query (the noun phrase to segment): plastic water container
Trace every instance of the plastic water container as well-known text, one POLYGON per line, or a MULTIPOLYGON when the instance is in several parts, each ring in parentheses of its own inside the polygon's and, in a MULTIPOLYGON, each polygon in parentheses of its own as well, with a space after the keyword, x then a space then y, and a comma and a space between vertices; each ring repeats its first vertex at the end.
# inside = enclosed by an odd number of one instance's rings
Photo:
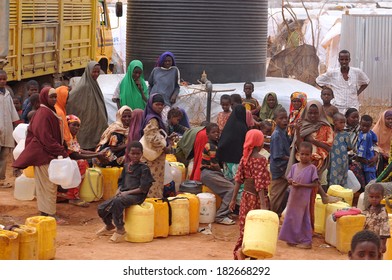
POLYGON ((164 177, 164 185, 166 185, 173 181, 173 176, 171 171, 172 169, 168 161, 166 160, 165 160, 164 177))
POLYGON ((0 229, 0 260, 18 260, 19 256, 19 237, 18 233, 12 231, 4 230, 0 229))
POLYGON ((57 226, 55 218, 48 216, 33 216, 35 217, 30 217, 26 219, 25 225, 28 226, 35 227, 38 233, 38 260, 49 260, 55 258, 56 248, 55 244, 56 240, 57 230, 56 228, 57 226))
POLYGON ((103 178, 103 200, 107 200, 111 198, 116 194, 118 187, 118 180, 121 175, 122 171, 122 166, 121 168, 117 167, 108 167, 106 168, 100 168, 101 173, 103 178))
POLYGON ((365 222, 365 215, 346 215, 348 216, 343 216, 337 219, 336 225, 336 247, 340 252, 344 253, 348 253, 351 247, 351 241, 353 236, 359 231, 363 230, 365 222))
POLYGON ((340 201, 339 202, 326 204, 326 212, 325 216, 326 218, 328 217, 335 212, 339 210, 341 210, 345 208, 350 208, 351 206, 347 203, 340 201))
POLYGON ((11 230, 19 234, 19 260, 38 260, 38 233, 36 228, 34 227, 24 225, 20 225, 17 227, 15 227, 11 230))
POLYGON ((169 234, 169 206, 168 201, 164 201, 163 199, 159 198, 146 198, 144 202, 148 202, 152 204, 154 208, 154 238, 161 237, 167 237, 169 234))
POLYGON ((189 233, 197 233, 198 231, 199 226, 200 206, 200 202, 198 197, 194 194, 187 193, 183 193, 176 196, 179 197, 186 197, 189 201, 189 233))
POLYGON ((279 220, 278 215, 274 212, 267 210, 263 210, 259 209, 249 211, 246 217, 245 222, 244 233, 242 247, 242 252, 247 256, 259 259, 270 258, 275 254, 278 236, 279 220))
POLYGON ((151 242, 154 237, 154 207, 150 202, 145 202, 140 205, 133 205, 125 209, 125 227, 126 233, 125 240, 129 242, 136 242, 140 243, 145 242, 151 242))
POLYGON ((353 198, 353 192, 351 189, 347 189, 339 185, 333 185, 329 186, 327 193, 332 196, 340 197, 341 198, 347 203, 351 206, 352 206, 353 198))
POLYGON ((336 239, 337 223, 333 220, 332 215, 330 215, 326 218, 325 225, 325 242, 332 246, 336 247, 336 239))
POLYGON ((358 200, 357 204, 357 208, 358 208, 363 211, 365 210, 364 199, 365 192, 364 194, 364 192, 360 194, 358 200))
MULTIPOLYGON (((386 249, 387 249, 385 253, 384 254, 384 259, 387 260, 392 260, 392 238, 388 238, 386 244, 386 249)), ((390 231, 392 237, 392 214, 388 214, 389 219, 390 231)))
POLYGON ((30 166, 24 169, 23 170, 23 174, 28 178, 34 178, 34 166, 30 166))
POLYGON ((180 162, 170 162, 169 164, 173 167, 174 167, 180 171, 181 173, 181 182, 185 181, 186 179, 186 168, 184 164, 180 162))
POLYGON ((220 208, 222 200, 220 196, 214 193, 211 189, 204 185, 202 187, 202 192, 205 193, 210 193, 215 195, 216 199, 216 210, 218 210, 220 208))
POLYGON ((29 125, 29 124, 22 123, 18 125, 17 125, 13 131, 12 135, 17 144, 18 143, 22 140, 25 139, 26 139, 27 133, 27 129, 29 125))
POLYGON ((200 204, 200 211, 199 222, 202 223, 212 223, 215 221, 216 211, 216 199, 214 194, 210 193, 201 193, 197 194, 198 198, 199 198, 200 204))
POLYGON ((182 177, 183 177, 181 170, 177 166, 173 166, 172 163, 170 163, 171 171, 174 183, 175 183, 175 187, 176 193, 179 192, 180 188, 180 186, 183 181, 182 177))
POLYGON ((193 159, 188 163, 187 170, 186 180, 190 180, 190 177, 192 173, 193 169, 194 163, 193 159))
POLYGON ((49 176, 49 180, 53 183, 61 186, 66 189, 76 187, 80 184, 81 178, 78 166, 76 161, 72 161, 69 157, 65 158, 60 156, 56 159, 51 160, 48 170, 49 176))
POLYGON ((25 147, 25 139, 21 139, 14 149, 13 150, 13 156, 16 161, 19 156, 23 151, 25 147))
POLYGON ((314 231, 317 233, 324 235, 325 233, 326 210, 326 204, 323 204, 321 197, 318 193, 316 196, 315 203, 315 214, 314 231))
POLYGON ((33 200, 35 197, 35 179, 31 178, 27 178, 23 173, 22 175, 16 178, 15 180, 14 197, 15 199, 24 201, 27 200, 33 200))
POLYGON ((189 213, 189 201, 187 198, 177 197, 169 197, 168 199, 170 204, 172 216, 172 222, 170 226, 169 227, 169 235, 185 235, 189 234, 190 230, 189 213))
POLYGON ((86 171, 85 176, 82 183, 80 187, 79 194, 80 198, 87 202, 99 201, 102 198, 103 194, 103 178, 101 172, 101 170, 97 168, 88 168, 86 171))

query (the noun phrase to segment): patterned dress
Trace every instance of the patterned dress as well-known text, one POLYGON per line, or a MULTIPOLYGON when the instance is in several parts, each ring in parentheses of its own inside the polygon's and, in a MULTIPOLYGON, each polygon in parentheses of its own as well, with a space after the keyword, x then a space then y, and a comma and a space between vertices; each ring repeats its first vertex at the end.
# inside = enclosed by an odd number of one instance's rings
MULTIPOLYGON (((235 177, 235 181, 241 184, 245 182, 243 181, 250 178, 254 180, 254 188, 257 193, 263 189, 265 190, 265 200, 269 209, 268 197, 267 195, 268 191, 268 187, 270 183, 270 175, 267 168, 268 162, 264 157, 258 158, 251 157, 246 165, 239 165, 239 167, 235 177)), ((236 253, 242 246, 244 230, 246 216, 249 211, 255 209, 260 209, 261 207, 260 201, 258 196, 252 193, 245 190, 242 194, 240 206, 239 217, 239 221, 240 235, 238 239, 233 252, 234 254, 234 259, 237 259, 236 253)))
POLYGON ((329 185, 339 185, 344 187, 347 183, 348 161, 348 150, 352 148, 352 146, 348 132, 344 131, 336 133, 330 153, 330 165, 328 174, 329 178, 329 185))
POLYGON ((363 213, 366 217, 364 228, 366 231, 366 229, 374 232, 381 238, 390 238, 390 227, 388 219, 388 215, 384 206, 380 205, 379 205, 375 207, 369 206, 365 211, 364 209, 363 213))
POLYGON ((222 132, 222 131, 228 120, 231 114, 231 110, 230 112, 219 112, 217 116, 217 123, 221 132, 222 132))

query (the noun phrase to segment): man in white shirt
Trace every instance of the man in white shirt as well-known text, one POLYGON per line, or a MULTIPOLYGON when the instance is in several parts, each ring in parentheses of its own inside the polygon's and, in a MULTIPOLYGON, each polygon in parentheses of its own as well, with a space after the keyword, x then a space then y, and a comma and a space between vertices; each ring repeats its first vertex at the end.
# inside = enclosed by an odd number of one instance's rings
POLYGON ((340 67, 329 71, 317 77, 316 82, 320 87, 329 87, 334 91, 334 99, 331 103, 338 108, 339 112, 343 114, 350 108, 354 108, 359 109, 359 96, 368 85, 370 80, 364 72, 360 68, 349 67, 350 60, 350 53, 346 50, 339 51, 339 59, 340 67))

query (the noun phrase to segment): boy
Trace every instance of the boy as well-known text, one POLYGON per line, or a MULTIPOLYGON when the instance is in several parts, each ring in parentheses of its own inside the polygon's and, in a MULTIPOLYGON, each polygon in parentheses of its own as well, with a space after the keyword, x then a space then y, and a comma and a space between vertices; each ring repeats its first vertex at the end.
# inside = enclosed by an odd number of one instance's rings
POLYGON ((183 118, 183 114, 181 110, 178 108, 174 107, 170 109, 167 116, 168 122, 167 120, 168 128, 168 135, 171 135, 172 133, 176 133, 179 135, 183 135, 188 128, 180 124, 181 119, 183 118))
POLYGON ((351 249, 348 253, 349 260, 381 260, 382 254, 380 251, 380 240, 378 236, 373 232, 368 230, 364 230, 356 233, 353 237, 351 243, 351 249))
POLYGON ((220 104, 222 108, 223 111, 218 113, 217 119, 217 123, 220 130, 221 131, 223 131, 223 129, 227 121, 230 116, 231 112, 230 108, 231 104, 231 100, 229 95, 225 94, 223 94, 220 99, 220 104))
POLYGON ((215 220, 218 223, 226 225, 232 225, 236 223, 229 217, 230 210, 229 207, 233 194, 234 188, 234 184, 225 178, 221 170, 220 162, 216 156, 217 149, 218 145, 218 140, 220 133, 218 125, 214 123, 209 123, 206 128, 206 132, 208 137, 208 142, 205 146, 202 153, 201 172, 200 178, 202 183, 210 188, 213 192, 221 197, 222 201, 220 208, 217 210, 215 220))
POLYGON ((323 102, 323 108, 327 116, 327 119, 329 123, 333 126, 333 117, 335 114, 339 112, 338 108, 331 104, 331 100, 335 97, 334 96, 332 89, 328 87, 323 87, 323 88, 321 91, 321 98, 323 102))
POLYGON ((357 160, 361 163, 362 167, 365 177, 365 183, 368 184, 370 180, 376 179, 376 172, 377 154, 374 150, 374 146, 376 145, 377 141, 377 136, 371 129, 373 121, 372 117, 368 115, 364 115, 361 117, 360 124, 359 133, 357 145, 357 160))
POLYGON ((24 101, 22 107, 22 119, 26 122, 24 123, 28 123, 27 116, 27 115, 32 109, 32 105, 30 101, 30 98, 32 94, 39 94, 39 86, 38 82, 34 80, 31 80, 27 82, 26 87, 27 93, 27 97, 24 101))
POLYGON ((273 132, 274 128, 273 129, 274 123, 273 125, 272 120, 265 120, 260 123, 260 129, 263 133, 264 137, 264 146, 262 150, 263 152, 263 149, 266 153, 261 155, 264 155, 268 161, 270 154, 270 148, 271 136, 273 132))
POLYGON ((242 100, 242 104, 245 106, 246 110, 255 111, 253 110, 259 109, 260 106, 257 100, 258 99, 253 98, 252 95, 252 94, 254 90, 254 84, 251 82, 245 82, 244 87, 243 89, 245 94, 245 98, 243 99, 242 100))
POLYGON ((287 201, 287 192, 288 182, 285 176, 285 174, 290 155, 290 139, 287 133, 288 119, 287 111, 283 108, 281 108, 274 113, 274 119, 276 123, 276 127, 271 137, 270 150, 270 170, 272 179, 269 190, 271 210, 275 212, 280 216, 285 208, 287 201))
POLYGON ((13 96, 13 103, 17 112, 19 116, 19 120, 14 124, 15 126, 21 123, 24 123, 24 120, 22 118, 22 104, 21 100, 19 96, 15 96, 14 98, 13 96))
POLYGON ((143 147, 141 143, 137 141, 129 142, 129 154, 130 162, 125 164, 120 178, 118 182, 118 189, 116 195, 112 198, 104 202, 98 206, 98 214, 106 225, 96 233, 99 236, 111 234, 114 229, 116 229, 110 240, 114 242, 121 242, 125 236, 125 231, 123 217, 124 209, 130 206, 143 203, 151 186, 154 181, 149 168, 145 163, 140 162, 143 152, 143 147))
POLYGON ((4 70, 0 70, 0 115, 1 113, 0 122, 0 188, 7 188, 12 187, 12 184, 4 182, 6 178, 6 174, 7 156, 15 146, 15 141, 12 135, 13 129, 13 124, 19 120, 19 116, 16 110, 10 93, 6 88, 7 79, 7 75, 4 70))

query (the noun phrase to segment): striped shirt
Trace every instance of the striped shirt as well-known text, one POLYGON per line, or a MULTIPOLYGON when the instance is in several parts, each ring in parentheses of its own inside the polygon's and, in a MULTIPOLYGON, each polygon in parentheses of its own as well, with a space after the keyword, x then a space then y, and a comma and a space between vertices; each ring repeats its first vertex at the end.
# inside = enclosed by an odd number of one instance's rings
POLYGON ((216 157, 217 147, 217 143, 215 143, 211 141, 209 141, 205 146, 203 150, 202 155, 201 170, 205 169, 216 170, 210 165, 215 164, 219 164, 218 158, 216 157))

